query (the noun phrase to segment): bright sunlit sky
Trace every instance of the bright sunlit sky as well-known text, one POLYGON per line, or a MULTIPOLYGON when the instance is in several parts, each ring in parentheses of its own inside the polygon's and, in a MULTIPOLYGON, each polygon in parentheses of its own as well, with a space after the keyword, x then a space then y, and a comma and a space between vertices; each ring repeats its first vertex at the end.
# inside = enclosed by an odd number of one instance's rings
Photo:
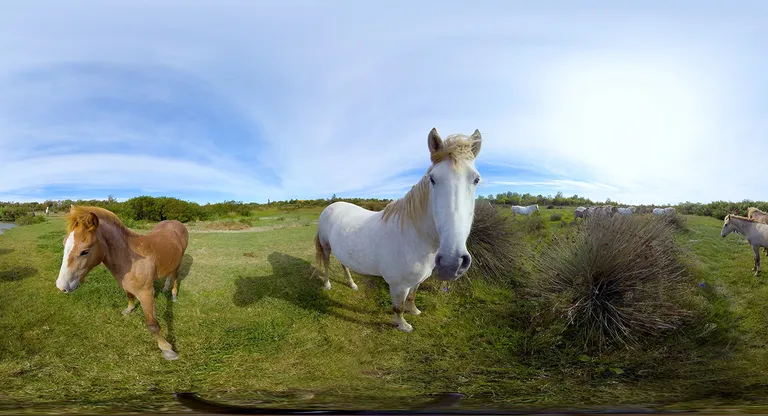
POLYGON ((480 196, 509 191, 583 196, 638 204, 720 200, 767 199, 766 161, 768 102, 768 2, 720 1, 482 1, 109 1, 24 1, 4 3, 0 19, 0 201, 15 201, 167 195, 200 202, 327 198, 331 196, 392 198, 402 196, 429 167, 427 136, 433 126, 444 136, 481 130, 484 146, 475 164, 483 177, 480 196))

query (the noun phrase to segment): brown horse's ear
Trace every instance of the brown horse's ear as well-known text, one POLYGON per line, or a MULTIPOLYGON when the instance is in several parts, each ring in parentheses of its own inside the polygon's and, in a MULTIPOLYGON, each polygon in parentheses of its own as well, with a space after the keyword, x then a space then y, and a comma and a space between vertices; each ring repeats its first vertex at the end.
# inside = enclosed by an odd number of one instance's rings
POLYGON ((430 132, 428 136, 428 146, 431 154, 438 152, 443 150, 444 146, 443 142, 435 127, 430 132))
POLYGON ((477 128, 471 136, 470 137, 470 141, 471 139, 473 143, 472 146, 472 151, 474 155, 475 159, 477 157, 480 151, 482 143, 482 138, 480 133, 478 129, 477 128))
POLYGON ((93 231, 97 228, 99 224, 99 220, 97 216, 92 212, 89 212, 84 222, 85 228, 89 231, 93 231))

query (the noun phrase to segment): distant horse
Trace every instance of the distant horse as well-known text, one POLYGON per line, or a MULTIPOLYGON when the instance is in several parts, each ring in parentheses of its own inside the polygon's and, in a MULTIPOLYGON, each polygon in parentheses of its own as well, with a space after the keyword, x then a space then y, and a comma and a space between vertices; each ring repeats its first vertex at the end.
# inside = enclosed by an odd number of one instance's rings
POLYGON ((46 217, 47 216, 49 216, 49 207, 47 206, 45 210, 46 217))
POLYGON ((582 206, 578 207, 577 207, 574 212, 574 217, 577 218, 584 218, 586 214, 587 208, 582 206))
POLYGON ((517 215, 518 214, 526 215, 530 215, 534 212, 539 212, 539 208, 537 204, 533 204, 535 205, 524 206, 526 207, 520 206, 516 206, 516 205, 512 207, 513 217, 517 215))
POLYGON ((477 130, 469 137, 462 135, 451 135, 443 141, 434 127, 428 135, 428 146, 432 164, 418 183, 401 199, 391 202, 381 212, 374 212, 346 202, 334 202, 323 210, 318 221, 318 230, 315 238, 316 260, 325 267, 324 287, 330 290, 329 265, 331 252, 340 261, 350 287, 357 291, 357 286, 351 277, 350 270, 366 275, 382 276, 389 286, 394 315, 393 321, 399 330, 409 332, 414 329, 403 317, 404 310, 418 316, 421 312, 415 305, 415 293, 420 284, 435 270, 439 279, 445 281, 455 280, 468 270, 472 261, 465 245, 473 222, 476 189, 481 177, 473 164, 483 144, 481 134, 477 130))
POLYGON ((674 214, 675 212, 675 208, 671 207, 668 207, 664 208, 654 208, 652 212, 654 216, 655 215, 659 215, 674 214))
POLYGON ((635 210, 635 207, 633 206, 625 208, 617 208, 617 213, 623 215, 628 216, 633 214, 635 210))
POLYGON ((143 310, 147 327, 167 360, 174 360, 179 357, 170 344, 160 334, 160 327, 156 318, 154 303, 154 281, 166 276, 165 292, 173 282, 172 296, 173 301, 177 301, 178 287, 178 274, 188 242, 188 231, 181 222, 173 220, 161 221, 146 235, 138 234, 127 228, 115 214, 103 208, 73 205, 67 216, 67 236, 64 240, 64 251, 62 263, 56 285, 63 293, 71 292, 77 289, 80 283, 95 266, 103 263, 126 293, 128 298, 128 304, 121 314, 128 315, 135 307, 135 299, 138 298, 143 310))
POLYGON ((725 217, 723 227, 721 231, 721 237, 725 237, 732 232, 736 232, 745 236, 752 247, 754 252, 754 266, 752 270, 757 277, 760 272, 760 258, 759 247, 768 248, 768 224, 764 224, 748 218, 729 214, 725 217))

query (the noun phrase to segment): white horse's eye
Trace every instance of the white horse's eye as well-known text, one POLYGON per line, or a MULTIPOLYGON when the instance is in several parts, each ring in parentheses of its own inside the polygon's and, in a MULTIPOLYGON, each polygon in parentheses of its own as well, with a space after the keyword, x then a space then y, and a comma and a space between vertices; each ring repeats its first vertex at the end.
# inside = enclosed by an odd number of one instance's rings
POLYGON ((476 177, 473 183, 476 185, 479 183, 480 179, 478 176, 477 179, 476 177))
POLYGON ((435 181, 433 177, 431 176, 429 176, 429 179, 432 185, 435 185, 435 181))

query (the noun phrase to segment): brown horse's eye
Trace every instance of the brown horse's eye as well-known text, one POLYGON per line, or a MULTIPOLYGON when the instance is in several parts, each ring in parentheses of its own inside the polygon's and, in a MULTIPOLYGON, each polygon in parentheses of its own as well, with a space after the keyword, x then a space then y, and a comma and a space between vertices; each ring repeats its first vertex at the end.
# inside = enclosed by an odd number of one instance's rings
POLYGON ((80 254, 80 256, 85 256, 89 254, 90 252, 90 250, 83 250, 80 254))

